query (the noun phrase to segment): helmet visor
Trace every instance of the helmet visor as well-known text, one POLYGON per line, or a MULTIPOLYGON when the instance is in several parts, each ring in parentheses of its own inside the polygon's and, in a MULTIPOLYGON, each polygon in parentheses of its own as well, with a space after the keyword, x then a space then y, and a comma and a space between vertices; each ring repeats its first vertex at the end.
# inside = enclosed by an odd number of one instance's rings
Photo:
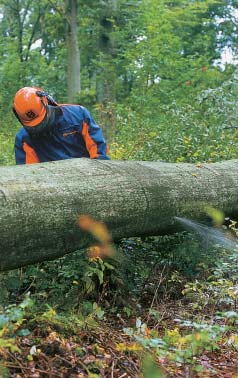
POLYGON ((31 126, 23 125, 24 128, 32 135, 36 135, 40 134, 44 132, 52 131, 53 128, 57 121, 56 122, 56 117, 61 115, 62 114, 62 110, 58 106, 54 106, 46 105, 46 111, 45 116, 42 121, 35 126, 31 126))

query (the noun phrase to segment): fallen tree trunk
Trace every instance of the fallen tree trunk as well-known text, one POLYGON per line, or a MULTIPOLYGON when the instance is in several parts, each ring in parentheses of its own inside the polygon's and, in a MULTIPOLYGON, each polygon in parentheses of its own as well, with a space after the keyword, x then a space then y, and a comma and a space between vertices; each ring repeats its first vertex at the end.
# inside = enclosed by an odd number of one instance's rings
POLYGON ((70 160, 31 165, 0 167, 0 270, 3 271, 46 260, 50 260, 89 245, 91 237, 77 225, 77 221, 80 216, 86 214, 106 224, 114 240, 120 239, 124 237, 144 235, 157 235, 177 230, 178 225, 173 217, 177 216, 193 218, 198 220, 205 216, 205 206, 209 205, 221 210, 227 214, 238 214, 238 161, 234 160, 218 163, 198 165, 155 162, 115 161, 105 161, 85 159, 74 159, 70 160))

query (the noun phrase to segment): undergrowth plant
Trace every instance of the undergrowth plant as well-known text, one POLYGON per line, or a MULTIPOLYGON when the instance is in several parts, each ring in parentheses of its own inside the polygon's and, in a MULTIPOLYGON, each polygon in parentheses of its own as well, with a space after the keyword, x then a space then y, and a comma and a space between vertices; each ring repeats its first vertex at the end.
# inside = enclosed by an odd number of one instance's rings
MULTIPOLYGON (((190 365, 193 371, 200 372, 204 370, 203 366, 198 362, 197 358, 205 352, 212 352, 219 350, 229 327, 223 325, 203 323, 199 323, 177 319, 178 326, 172 329, 165 329, 162 336, 159 335, 157 330, 149 328, 146 323, 142 323, 141 319, 137 319, 136 324, 134 328, 125 328, 124 332, 135 340, 136 343, 133 348, 139 353, 143 350, 147 354, 149 350, 154 357, 154 359, 157 360, 162 369, 166 363, 171 362, 181 366, 182 365, 190 365)), ((130 350, 126 344, 121 343, 117 349, 130 350)), ((236 342, 237 335, 232 339, 229 337, 226 338, 226 342, 236 342)))
POLYGON ((5 306, 6 307, 1 306, 0 313, 0 376, 3 378, 9 378, 9 370, 5 366, 5 361, 8 357, 8 352, 21 354, 21 350, 17 343, 17 338, 22 336, 23 337, 28 336, 30 333, 27 323, 27 318, 29 314, 29 310, 31 310, 33 306, 33 302, 28 294, 26 295, 24 300, 20 304, 16 305, 16 304, 5 306))

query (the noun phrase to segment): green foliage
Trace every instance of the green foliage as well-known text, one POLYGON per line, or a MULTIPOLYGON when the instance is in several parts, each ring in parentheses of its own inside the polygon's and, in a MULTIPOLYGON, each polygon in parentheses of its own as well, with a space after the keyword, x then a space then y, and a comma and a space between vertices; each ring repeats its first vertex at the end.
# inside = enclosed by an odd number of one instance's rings
POLYGON ((117 111, 115 116, 120 126, 111 145, 112 149, 112 157, 123 159, 159 160, 175 162, 211 162, 226 159, 236 158, 237 154, 237 132, 233 130, 237 125, 236 109, 237 105, 237 74, 235 71, 231 78, 223 82, 218 88, 201 91, 199 95, 193 98, 191 103, 183 104, 179 104, 178 100, 174 101, 169 105, 159 104, 159 98, 156 99, 148 93, 146 97, 146 101, 141 97, 134 97, 133 107, 137 104, 136 110, 129 106, 123 107, 118 104, 117 111))
POLYGON ((154 351, 161 362, 166 359, 182 364, 190 364, 194 366, 194 370, 203 370, 202 366, 198 365, 195 358, 205 351, 214 351, 219 349, 219 344, 222 340, 227 328, 223 326, 198 323, 187 321, 182 322, 179 326, 171 330, 165 328, 164 336, 160 338, 157 331, 149 329, 145 323, 142 323, 140 319, 137 319, 135 328, 124 329, 124 332, 135 339, 137 343, 145 349, 154 351), (189 331, 184 332, 185 328, 189 331), (181 327, 182 331, 178 328, 181 327))
POLYGON ((29 296, 25 296, 27 297, 18 305, 10 305, 4 308, 1 308, 0 315, 0 350, 8 349, 12 352, 20 352, 20 350, 16 343, 16 336, 25 336, 29 335, 30 331, 22 327, 25 320, 25 317, 29 309, 32 307, 33 303, 29 296))
MULTIPOLYGON (((2 303, 16 300, 20 296, 29 291, 37 306, 41 307, 43 301, 53 308, 57 307, 62 311, 76 311, 84 316, 94 312, 97 318, 103 317, 103 313, 100 308, 101 302, 107 305, 108 301, 117 298, 123 297, 123 292, 127 290, 125 283, 123 283, 123 269, 119 258, 102 260, 101 258, 89 258, 86 251, 79 251, 55 261, 40 264, 13 271, 5 274, 1 274, 1 299, 2 303)), ((120 299, 118 299, 118 304, 120 303, 120 299)))
POLYGON ((220 279, 214 280, 208 280, 203 282, 195 280, 194 282, 190 282, 186 284, 183 293, 190 303, 193 303, 192 309, 199 311, 204 311, 207 306, 213 315, 215 309, 228 307, 229 308, 235 307, 237 300, 237 286, 232 280, 220 279))

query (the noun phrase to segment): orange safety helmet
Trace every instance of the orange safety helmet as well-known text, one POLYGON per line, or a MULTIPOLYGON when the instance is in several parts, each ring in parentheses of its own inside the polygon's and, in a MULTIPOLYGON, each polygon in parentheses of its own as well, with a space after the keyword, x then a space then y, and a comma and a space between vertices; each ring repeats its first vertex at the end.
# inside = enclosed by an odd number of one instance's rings
POLYGON ((32 127, 39 125, 44 119, 46 115, 48 102, 47 96, 41 88, 33 87, 25 87, 19 90, 18 90, 14 98, 13 109, 15 114, 23 126, 27 126, 32 127))

